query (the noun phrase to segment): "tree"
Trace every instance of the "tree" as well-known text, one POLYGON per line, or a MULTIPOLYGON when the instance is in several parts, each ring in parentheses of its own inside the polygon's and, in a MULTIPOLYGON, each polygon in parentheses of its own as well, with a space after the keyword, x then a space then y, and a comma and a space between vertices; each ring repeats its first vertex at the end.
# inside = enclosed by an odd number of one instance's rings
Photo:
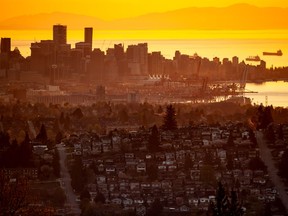
POLYGON ((150 208, 147 213, 147 216, 157 216, 155 215, 159 216, 161 215, 163 210, 163 206, 159 199, 157 197, 154 202, 152 204, 150 208))
POLYGON ((234 146, 234 141, 233 132, 231 129, 229 135, 227 142, 227 146, 230 147, 234 146))
POLYGON ((158 171, 157 167, 155 163, 153 163, 148 166, 147 167, 147 172, 149 180, 150 180, 152 181, 157 180, 158 172, 158 171))
POLYGON ((205 165, 200 168, 200 179, 203 183, 210 184, 214 184, 216 181, 215 172, 213 166, 209 165, 205 165))
POLYGON ((129 119, 128 112, 126 108, 127 107, 125 107, 121 109, 118 114, 118 117, 121 122, 127 122, 129 119))
POLYGON ((269 125, 268 127, 267 125, 267 128, 265 132, 265 137, 269 143, 273 143, 274 144, 276 139, 273 125, 269 125))
POLYGON ((227 161, 226 168, 229 170, 233 170, 234 168, 234 162, 232 161, 234 161, 232 157, 230 155, 228 156, 227 157, 227 161))
POLYGON ((150 138, 149 136, 148 146, 147 146, 149 151, 151 152, 155 152, 159 150, 160 141, 159 138, 159 134, 158 129, 156 125, 155 124, 152 128, 150 138))
POLYGON ((157 110, 158 115, 159 114, 163 113, 163 109, 161 105, 160 105, 157 110))
POLYGON ((60 143, 63 138, 63 135, 61 131, 60 131, 56 134, 55 139, 56 144, 60 143))
POLYGON ((286 150, 283 154, 281 160, 279 164, 279 175, 282 177, 286 179, 288 179, 287 165, 288 163, 288 150, 286 150))
POLYGON ((255 147, 257 146, 257 141, 254 131, 251 129, 249 129, 248 133, 249 131, 249 139, 253 144, 254 148, 255 147))
POLYGON ((52 163, 54 175, 58 178, 60 177, 60 164, 59 160, 60 160, 58 149, 56 148, 54 151, 54 155, 52 163))
POLYGON ((21 144, 19 148, 19 155, 20 165, 27 167, 32 166, 32 162, 33 152, 32 153, 33 148, 30 142, 30 139, 28 133, 26 132, 24 141, 21 144))
POLYGON ((59 122, 62 124, 66 123, 65 122, 65 117, 63 112, 62 111, 59 119, 59 122))
POLYGON ((177 128, 176 114, 175 109, 172 105, 168 105, 166 108, 166 112, 164 117, 164 121, 163 128, 165 130, 176 130, 177 128))
POLYGON ((258 107, 258 121, 259 123, 258 128, 262 129, 266 129, 266 128, 269 124, 273 122, 272 112, 274 107, 270 106, 264 108, 262 104, 258 107))
POLYGON ((97 191, 97 195, 95 196, 94 201, 96 203, 100 203, 105 204, 106 200, 105 196, 99 191, 97 191))
POLYGON ((185 160, 184 164, 185 170, 189 172, 190 169, 193 168, 193 162, 190 156, 191 155, 187 155, 185 156, 185 160))
POLYGON ((283 130, 283 126, 284 125, 280 124, 277 130, 278 138, 281 140, 285 139, 284 138, 283 130))
POLYGON ((44 142, 46 142, 48 138, 47 135, 46 128, 44 124, 42 124, 39 132, 37 136, 36 137, 37 140, 44 142))
POLYGON ((87 181, 85 169, 84 171, 83 166, 81 158, 76 158, 74 162, 73 163, 71 171, 71 185, 77 192, 81 192, 85 186, 87 181))
POLYGON ((257 155, 257 157, 253 158, 249 161, 249 169, 254 170, 261 170, 266 171, 267 169, 267 167, 261 159, 261 157, 260 159, 257 155))
MULTIPOLYGON (((231 196, 229 198, 226 194, 226 192, 221 182, 218 183, 218 188, 216 194, 216 203, 211 202, 210 204, 210 208, 209 208, 212 213, 213 216, 242 216, 244 213, 241 205, 238 201, 238 198, 236 192, 234 191, 231 192, 231 196)), ((210 214, 211 216, 211 212, 207 212, 209 216, 210 214)))
POLYGON ((79 108, 77 108, 72 114, 72 116, 78 119, 84 118, 82 117, 84 116, 81 109, 79 108))
POLYGON ((57 188, 55 189, 52 197, 52 201, 55 206, 63 207, 64 204, 66 200, 66 197, 65 193, 62 188, 58 187, 60 188, 57 188))
POLYGON ((24 178, 16 178, 16 180, 11 182, 9 178, 7 178, 3 175, 0 174, 0 215, 5 215, 10 216, 17 215, 20 211, 28 206, 27 196, 28 194, 28 183, 26 179, 24 178))
POLYGON ((86 188, 81 192, 80 197, 81 200, 86 199, 90 200, 91 198, 91 196, 87 188, 86 188))

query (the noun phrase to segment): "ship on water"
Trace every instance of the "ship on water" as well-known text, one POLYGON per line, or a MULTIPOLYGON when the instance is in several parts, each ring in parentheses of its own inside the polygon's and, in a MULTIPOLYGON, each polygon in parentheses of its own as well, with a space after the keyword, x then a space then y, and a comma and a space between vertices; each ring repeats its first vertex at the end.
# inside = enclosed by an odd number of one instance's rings
POLYGON ((247 59, 246 57, 246 61, 257 61, 255 62, 261 61, 260 57, 258 56, 249 56, 247 59))
POLYGON ((263 52, 263 55, 276 56, 282 56, 283 54, 281 50, 276 51, 278 52, 263 52))

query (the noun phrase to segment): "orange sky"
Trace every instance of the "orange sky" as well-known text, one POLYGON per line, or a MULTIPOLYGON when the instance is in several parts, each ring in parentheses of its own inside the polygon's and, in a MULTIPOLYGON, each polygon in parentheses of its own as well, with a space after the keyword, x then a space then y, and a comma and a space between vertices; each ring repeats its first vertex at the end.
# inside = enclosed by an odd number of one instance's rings
POLYGON ((106 20, 111 20, 126 17, 130 17, 155 12, 161 12, 194 6, 199 7, 219 7, 228 6, 237 3, 246 3, 258 6, 263 6, 288 7, 288 0, 221 0, 176 0, 123 0, 51 0, 47 1, 31 0, 7 0, 1 2, 1 12, 0 21, 8 18, 27 14, 48 13, 57 11, 74 13, 99 17, 106 20))

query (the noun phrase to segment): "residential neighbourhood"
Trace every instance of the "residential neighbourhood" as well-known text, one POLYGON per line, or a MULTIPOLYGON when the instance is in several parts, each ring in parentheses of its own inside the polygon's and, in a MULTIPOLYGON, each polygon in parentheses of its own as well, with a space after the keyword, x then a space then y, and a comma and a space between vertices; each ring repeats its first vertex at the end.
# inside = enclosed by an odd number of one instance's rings
MULTIPOLYGON (((211 202, 215 201, 217 186, 217 181, 221 181, 227 190, 236 190, 239 198, 245 200, 255 198, 260 205, 271 203, 275 206, 275 213, 283 214, 282 209, 277 207, 277 202, 279 202, 278 193, 270 179, 265 166, 261 160, 257 143, 253 143, 250 135, 255 134, 243 125, 232 125, 213 127, 202 125, 192 127, 182 128, 176 131, 160 131, 160 143, 161 151, 152 153, 147 150, 148 138, 152 131, 142 129, 135 131, 113 131, 107 136, 100 136, 96 134, 86 133, 72 136, 63 142, 72 152, 73 158, 81 158, 84 170, 93 170, 90 181, 85 185, 91 196, 91 201, 100 193, 104 195, 106 205, 118 206, 125 210, 131 210, 136 211, 137 215, 144 215, 155 199, 159 199, 163 206, 163 211, 168 214, 185 215, 195 212, 207 212, 211 202), (228 142, 229 136, 233 136, 233 143, 228 142)), ((243 201, 243 207, 246 211, 245 205, 249 202, 243 201)), ((249 211, 253 211, 253 207, 249 211)))

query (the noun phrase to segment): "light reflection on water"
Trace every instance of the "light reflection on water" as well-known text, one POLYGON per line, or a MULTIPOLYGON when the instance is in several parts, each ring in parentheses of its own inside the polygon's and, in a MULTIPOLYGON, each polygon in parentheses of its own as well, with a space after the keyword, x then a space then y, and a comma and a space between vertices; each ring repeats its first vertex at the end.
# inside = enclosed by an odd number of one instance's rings
POLYGON ((267 98, 268 105, 279 106, 284 107, 288 107, 288 82, 280 81, 277 82, 265 82, 261 84, 249 83, 247 83, 246 88, 253 91, 257 91, 259 93, 254 93, 246 94, 245 96, 250 98, 252 99, 252 103, 266 105, 266 96, 267 98))

